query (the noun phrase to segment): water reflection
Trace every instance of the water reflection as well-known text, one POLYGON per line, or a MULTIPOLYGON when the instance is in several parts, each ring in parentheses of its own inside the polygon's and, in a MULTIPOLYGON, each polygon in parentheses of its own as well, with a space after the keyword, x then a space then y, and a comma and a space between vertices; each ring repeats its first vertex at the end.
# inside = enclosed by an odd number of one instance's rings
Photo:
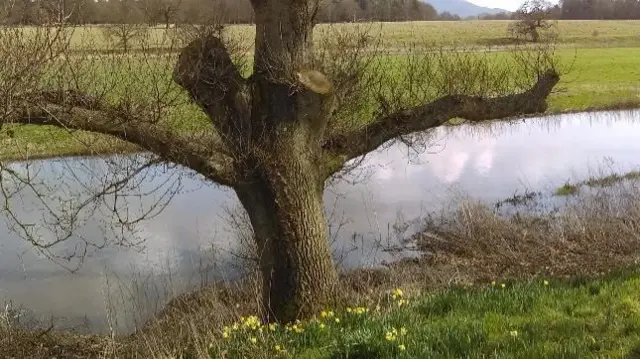
MULTIPOLYGON (((440 128, 431 132, 428 150, 416 155, 400 144, 368 156, 361 166, 371 175, 355 185, 347 180, 335 183, 325 193, 327 211, 333 213, 334 229, 339 228, 334 246, 346 268, 375 264, 394 258, 376 249, 376 242, 392 236, 390 227, 398 218, 411 219, 442 208, 453 201, 462 193, 492 203, 523 190, 550 190, 565 183, 582 179, 612 160, 617 171, 625 171, 640 167, 640 111, 557 116, 553 118, 520 120, 508 123, 440 128)), ((145 240, 144 247, 96 249, 106 236, 118 236, 118 224, 108 210, 115 202, 107 200, 87 209, 81 224, 75 227, 72 238, 56 251, 62 252, 87 248, 89 255, 81 269, 74 275, 45 259, 8 229, 0 225, 0 298, 20 303, 38 315, 52 315, 73 319, 69 325, 83 323, 93 330, 101 331, 107 328, 106 313, 112 302, 105 301, 108 293, 123 297, 116 284, 144 283, 154 290, 133 295, 141 302, 151 295, 159 301, 145 315, 150 314, 171 295, 214 279, 231 278, 236 274, 235 259, 230 253, 238 248, 225 221, 225 208, 237 206, 237 200, 232 191, 201 181, 197 176, 179 169, 152 166, 128 191, 127 209, 143 211, 158 200, 157 195, 140 196, 161 185, 165 188, 180 188, 179 194, 154 218, 137 223, 126 236, 145 240)), ((123 163, 121 157, 116 162, 111 159, 72 159, 30 162, 29 168, 41 184, 57 195, 56 203, 85 198, 107 181, 113 181, 127 171, 116 166, 123 163)), ((43 202, 24 191, 21 196, 11 197, 12 207, 23 220, 36 223, 43 218, 38 210, 43 202)), ((131 328, 136 320, 122 317, 117 325, 121 328, 131 328)), ((145 158, 131 158, 130 169, 140 164, 145 158)), ((11 166, 18 171, 25 171, 28 167, 24 163, 11 166)), ((38 233, 45 240, 54 233, 43 230, 38 233)))

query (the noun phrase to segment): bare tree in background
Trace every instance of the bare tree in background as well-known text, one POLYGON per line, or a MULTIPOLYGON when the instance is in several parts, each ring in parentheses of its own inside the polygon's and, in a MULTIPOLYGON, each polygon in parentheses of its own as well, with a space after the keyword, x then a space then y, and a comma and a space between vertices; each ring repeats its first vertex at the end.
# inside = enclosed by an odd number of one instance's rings
POLYGON ((181 4, 181 0, 165 0, 161 3, 162 5, 161 10, 163 22, 166 29, 169 29, 172 23, 176 23, 175 22, 180 9, 181 4))
POLYGON ((37 2, 40 10, 42 19, 39 21, 44 22, 51 22, 59 24, 65 23, 71 16, 73 12, 73 5, 70 1, 64 0, 42 0, 37 2))
POLYGON ((111 45, 115 40, 116 46, 122 48, 124 53, 128 53, 133 45, 138 42, 142 41, 149 32, 149 27, 144 24, 135 22, 139 14, 135 13, 140 10, 129 2, 131 1, 121 1, 116 5, 117 7, 114 16, 117 21, 113 24, 109 24, 102 28, 103 35, 106 41, 111 45))
POLYGON ((529 38, 532 42, 536 43, 540 42, 542 35, 553 28, 553 24, 550 19, 553 7, 551 3, 545 0, 526 0, 515 13, 515 22, 510 25, 509 31, 514 38, 529 38))
POLYGON ((164 25, 166 29, 169 29, 171 25, 176 22, 181 9, 182 0, 144 0, 141 5, 147 19, 147 23, 152 26, 160 22, 164 25))
POLYGON ((115 46, 121 48, 124 53, 128 53, 135 44, 140 41, 149 33, 149 29, 146 25, 129 23, 120 23, 116 24, 106 25, 101 29, 104 37, 108 44, 112 44, 115 43, 115 46))
MULTIPOLYGON (((19 81, 14 87, 3 87, 3 112, 0 123, 13 126, 22 124, 56 126, 72 132, 78 130, 106 135, 137 147, 152 155, 136 169, 160 162, 187 167, 210 181, 234 189, 252 224, 262 274, 265 316, 270 320, 288 321, 316 313, 333 298, 338 280, 329 245, 323 199, 324 183, 358 164, 362 157, 395 139, 413 145, 417 134, 441 126, 454 117, 476 122, 545 112, 547 98, 559 80, 552 53, 545 47, 515 52, 509 61, 494 61, 492 54, 426 49, 406 49, 405 57, 391 56, 364 32, 325 28, 314 41, 314 26, 320 0, 252 0, 256 23, 254 59, 250 76, 237 65, 237 50, 224 31, 206 34, 188 43, 177 59, 171 55, 135 59, 115 57, 99 64, 95 57, 66 57, 44 61, 43 71, 33 73, 34 82, 19 81), (200 110, 201 118, 187 106, 180 109, 187 112, 178 128, 171 109, 185 92, 200 110), (169 83, 163 65, 176 60, 173 75, 174 83, 169 83), (107 75, 91 76, 90 65, 101 67, 107 75), (47 82, 53 68, 62 71, 47 82), (186 92, 175 91, 176 83, 186 92)), ((120 175, 95 196, 114 197, 119 188, 112 183, 126 183, 127 176, 120 175)), ((77 225, 61 220, 61 224, 70 233, 77 225)), ((124 210, 115 199, 109 203, 119 213, 124 210)), ((23 63, 24 58, 8 60, 23 63)))

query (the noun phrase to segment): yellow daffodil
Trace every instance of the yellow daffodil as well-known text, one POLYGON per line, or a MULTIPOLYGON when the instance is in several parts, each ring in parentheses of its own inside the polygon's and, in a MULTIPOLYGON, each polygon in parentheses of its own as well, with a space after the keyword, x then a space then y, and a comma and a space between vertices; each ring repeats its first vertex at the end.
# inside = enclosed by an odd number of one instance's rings
POLYGON ((385 339, 388 341, 394 341, 397 339, 398 333, 397 329, 395 328, 390 329, 392 330, 387 331, 385 335, 385 339))
POLYGON ((543 286, 548 286, 549 284, 550 283, 546 280, 544 280, 543 284, 545 285, 543 286))
POLYGON ((399 351, 405 351, 406 349, 406 348, 404 344, 400 344, 398 347, 399 351))
POLYGON ((228 339, 230 336, 230 332, 231 332, 230 328, 225 326, 223 329, 222 333, 222 337, 225 339, 228 339))
POLYGON ((360 315, 364 314, 368 312, 368 309, 365 307, 358 307, 354 309, 355 314, 360 315))
POLYGON ((517 330, 512 330, 511 332, 510 330, 510 334, 513 338, 517 338, 519 334, 517 330))
POLYGON ((396 288, 392 293, 392 295, 393 299, 397 299, 403 297, 404 295, 403 291, 399 288, 396 288))
POLYGON ((302 326, 294 325, 292 329, 293 329, 294 332, 299 334, 300 333, 304 332, 304 328, 302 326))
POLYGON ((334 316, 334 312, 332 311, 322 311, 321 313, 321 317, 324 318, 332 318, 334 316))
POLYGON ((251 336, 250 341, 252 344, 256 344, 258 340, 257 339, 256 337, 252 337, 251 336))
POLYGON ((256 316, 250 316, 248 317, 241 317, 241 322, 243 327, 246 328, 253 330, 256 330, 261 327, 261 323, 259 318, 256 316))

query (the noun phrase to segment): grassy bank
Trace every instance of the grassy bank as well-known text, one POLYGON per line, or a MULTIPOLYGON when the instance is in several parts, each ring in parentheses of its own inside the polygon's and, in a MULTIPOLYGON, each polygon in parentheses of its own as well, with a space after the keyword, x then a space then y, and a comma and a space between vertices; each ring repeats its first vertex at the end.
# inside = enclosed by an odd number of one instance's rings
POLYGON ((205 335, 200 334, 182 348, 170 348, 171 339, 159 337, 139 338, 139 347, 147 346, 146 354, 127 348, 126 339, 119 343, 107 337, 89 336, 85 337, 53 332, 44 334, 14 331, 0 338, 0 356, 22 358, 74 357, 91 358, 171 358, 173 353, 181 352, 184 358, 296 358, 319 359, 348 358, 472 358, 637 358, 637 348, 640 343, 640 269, 628 269, 597 277, 551 278, 546 277, 533 280, 505 281, 469 286, 456 286, 436 292, 403 292, 401 288, 379 294, 377 301, 369 304, 328 308, 313 319, 285 326, 260 324, 253 315, 243 316, 205 335))
POLYGON ((320 313, 316 319, 283 328, 258 326, 248 318, 224 328, 217 340, 212 339, 209 353, 211 358, 219 358, 224 352, 230 357, 271 358, 485 358, 625 358, 640 340, 640 301, 637 294, 640 289, 640 271, 630 271, 596 279, 544 280, 497 283, 470 288, 453 288, 431 295, 418 294, 400 297, 401 291, 395 291, 382 298, 377 306, 348 308, 320 313))

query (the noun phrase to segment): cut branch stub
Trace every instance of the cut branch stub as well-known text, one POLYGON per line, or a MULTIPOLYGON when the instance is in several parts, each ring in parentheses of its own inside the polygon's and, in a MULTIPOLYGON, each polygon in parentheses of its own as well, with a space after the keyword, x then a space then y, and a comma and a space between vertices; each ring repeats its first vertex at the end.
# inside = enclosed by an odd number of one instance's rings
POLYGON ((232 128, 235 134, 242 134, 249 130, 246 125, 248 119, 249 103, 249 93, 246 82, 233 63, 229 54, 222 41, 213 35, 209 35, 193 41, 184 48, 174 69, 174 80, 188 92, 193 100, 201 107, 214 123, 224 137, 232 136, 232 128))
POLYGON ((297 74, 300 90, 298 94, 297 107, 298 116, 309 128, 310 140, 313 145, 319 145, 327 125, 328 118, 334 103, 334 86, 330 79, 320 72, 315 70, 300 70, 297 74))
POLYGON ((325 75, 318 71, 314 70, 302 70, 297 73, 298 82, 302 85, 307 89, 316 93, 320 95, 327 95, 333 92, 333 85, 329 79, 325 75))

